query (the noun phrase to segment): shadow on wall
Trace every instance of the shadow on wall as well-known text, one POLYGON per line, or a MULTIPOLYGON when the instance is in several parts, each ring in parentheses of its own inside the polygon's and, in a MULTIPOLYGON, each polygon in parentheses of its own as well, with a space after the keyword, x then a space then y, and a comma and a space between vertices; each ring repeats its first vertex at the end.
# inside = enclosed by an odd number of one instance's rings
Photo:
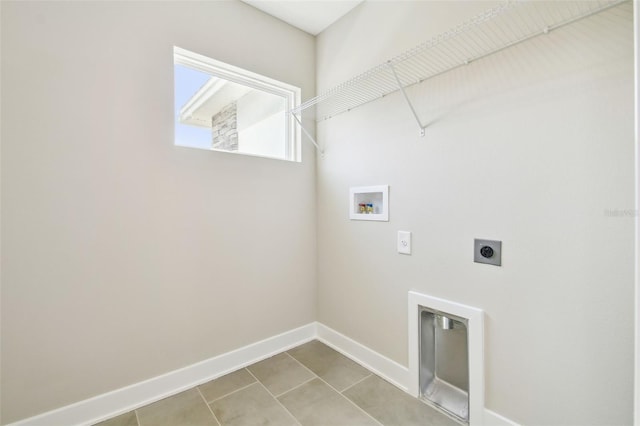
MULTIPOLYGON (((598 14, 571 24, 479 60, 409 88, 407 92, 415 107, 418 115, 428 128, 464 110, 466 115, 482 118, 482 103, 494 97, 514 93, 520 88, 535 86, 584 69, 596 69, 600 66, 627 58, 633 43, 633 37, 629 37, 632 3, 628 2, 598 14)), ((558 93, 548 93, 547 96, 556 96, 558 93)), ((562 90, 572 90, 565 85, 562 90)), ((526 102, 525 98, 517 102, 526 102)))

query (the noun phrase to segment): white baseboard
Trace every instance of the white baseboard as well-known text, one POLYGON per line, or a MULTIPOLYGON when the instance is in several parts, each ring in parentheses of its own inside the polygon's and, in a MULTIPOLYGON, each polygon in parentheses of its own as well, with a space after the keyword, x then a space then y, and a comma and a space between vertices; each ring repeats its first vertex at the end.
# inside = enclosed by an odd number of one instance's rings
POLYGON ((485 408, 484 413, 484 426, 520 426, 519 424, 513 421, 490 410, 485 408))
MULTIPOLYGON (((7 426, 55 426, 90 425, 116 416, 173 395, 307 342, 317 339, 377 374, 406 392, 409 388, 408 368, 382 355, 344 335, 320 323, 311 323, 306 325, 186 367, 153 378, 48 412, 13 423, 7 426)), ((484 426, 519 426, 518 424, 490 410, 484 409, 484 426)))
POLYGON ((320 323, 317 323, 317 338, 324 343, 393 384, 406 392, 408 391, 408 368, 384 356, 340 333, 320 323))
POLYGON ((90 425, 107 419, 173 395, 216 378, 314 339, 317 335, 316 322, 306 325, 186 367, 153 378, 48 412, 13 423, 8 426, 39 426, 44 425, 53 426, 90 425))
MULTIPOLYGON (((411 395, 410 386, 409 368, 398 363, 357 342, 350 338, 320 323, 317 323, 317 339, 321 341, 359 364, 367 368, 383 378, 411 395)), ((483 413, 483 421, 479 423, 486 426, 519 426, 518 424, 490 410, 484 408, 483 413)))

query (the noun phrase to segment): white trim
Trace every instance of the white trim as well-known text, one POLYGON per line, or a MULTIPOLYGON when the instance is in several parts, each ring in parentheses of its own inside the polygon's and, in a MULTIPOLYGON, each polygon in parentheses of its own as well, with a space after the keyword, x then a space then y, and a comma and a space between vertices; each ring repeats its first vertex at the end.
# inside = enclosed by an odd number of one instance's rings
POLYGON ((519 424, 513 421, 490 410, 485 408, 484 413, 484 420, 483 424, 486 426, 520 426, 519 424))
POLYGON ((408 368, 382 355, 346 336, 318 322, 317 327, 317 339, 383 378, 406 392, 407 388, 408 368))
POLYGON ((408 348, 409 368, 408 391, 414 397, 419 397, 419 307, 424 306, 444 313, 448 313, 468 320, 467 328, 468 332, 469 388, 469 419, 472 426, 482 424, 484 416, 484 346, 483 339, 484 331, 483 310, 458 303, 412 291, 408 292, 408 348))
POLYGON ((273 94, 281 96, 286 96, 291 92, 300 92, 300 88, 247 70, 208 57, 176 46, 173 47, 174 56, 174 63, 189 67, 233 82, 251 87, 259 90, 268 91, 273 94))
POLYGON ((174 64, 178 64, 251 88, 283 97, 286 103, 284 113, 286 124, 286 160, 290 161, 301 162, 301 133, 300 126, 290 116, 289 111, 299 106, 301 102, 301 89, 295 86, 231 65, 179 47, 173 46, 174 64))
MULTIPOLYGON (((393 384, 411 395, 409 387, 410 379, 408 368, 388 358, 321 323, 317 323, 317 339, 324 343, 393 384)), ((519 424, 489 409, 483 408, 481 420, 472 424, 476 424, 490 426, 519 426, 519 424)))
POLYGON ((96 423, 168 397, 279 353, 314 339, 317 335, 316 322, 303 326, 206 360, 156 377, 45 413, 13 423, 8 426, 38 426, 42 425, 55 426, 85 425, 96 423))
MULTIPOLYGON (((90 425, 119 415, 178 393, 302 344, 315 339, 319 340, 403 390, 409 393, 409 369, 402 365, 340 333, 320 323, 315 322, 266 339, 172 372, 51 411, 13 423, 6 426, 49 426, 90 425)), ((518 426, 518 424, 488 409, 484 409, 484 424, 488 426, 518 426)))

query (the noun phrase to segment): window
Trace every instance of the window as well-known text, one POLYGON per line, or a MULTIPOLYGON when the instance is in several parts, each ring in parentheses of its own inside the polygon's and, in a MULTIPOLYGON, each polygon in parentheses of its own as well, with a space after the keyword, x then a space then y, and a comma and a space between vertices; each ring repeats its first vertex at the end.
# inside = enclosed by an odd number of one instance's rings
POLYGON ((238 68, 174 46, 174 73, 175 145, 295 161, 300 161, 300 126, 287 112, 299 105, 301 96, 299 88, 238 68))

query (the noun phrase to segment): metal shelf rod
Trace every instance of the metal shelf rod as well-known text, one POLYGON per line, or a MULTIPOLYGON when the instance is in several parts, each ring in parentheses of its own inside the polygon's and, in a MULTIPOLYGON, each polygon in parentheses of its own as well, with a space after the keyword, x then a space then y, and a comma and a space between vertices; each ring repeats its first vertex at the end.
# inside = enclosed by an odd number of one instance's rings
POLYGON ((291 114, 298 123, 304 133, 311 142, 321 154, 324 154, 324 150, 320 147, 314 137, 309 134, 309 133, 304 126, 301 121, 296 115, 295 113, 291 113, 291 114))
POLYGON ((420 129, 420 135, 423 136, 425 135, 425 128, 424 124, 423 126, 418 115, 416 112, 414 107, 406 93, 405 89, 400 80, 392 63, 389 62, 387 63, 395 78, 397 82, 398 86, 404 97, 420 129))

